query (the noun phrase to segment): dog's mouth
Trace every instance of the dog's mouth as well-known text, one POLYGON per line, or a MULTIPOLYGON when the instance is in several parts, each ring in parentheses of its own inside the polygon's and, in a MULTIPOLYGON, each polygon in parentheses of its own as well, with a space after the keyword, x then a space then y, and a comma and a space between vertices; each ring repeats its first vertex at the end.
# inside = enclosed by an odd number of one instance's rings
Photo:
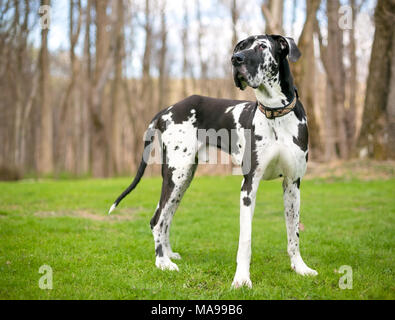
POLYGON ((243 64, 243 66, 233 68, 233 74, 235 85, 241 90, 245 90, 248 85, 248 82, 246 74, 247 72, 246 68, 243 64))

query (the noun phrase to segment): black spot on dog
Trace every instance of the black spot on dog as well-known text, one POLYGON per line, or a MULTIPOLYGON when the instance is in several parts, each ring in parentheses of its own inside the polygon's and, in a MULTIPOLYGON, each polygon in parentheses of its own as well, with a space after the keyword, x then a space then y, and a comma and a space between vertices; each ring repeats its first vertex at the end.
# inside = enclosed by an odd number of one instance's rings
POLYGON ((307 162, 308 162, 309 154, 308 152, 307 152, 305 157, 306 161, 307 162))
POLYGON ((159 219, 160 214, 160 210, 159 208, 157 209, 156 210, 153 217, 150 222, 151 229, 153 229, 159 219))
POLYGON ((248 197, 244 197, 243 200, 244 205, 248 207, 249 206, 251 205, 251 199, 248 197))
POLYGON ((162 244, 160 244, 156 247, 155 252, 157 257, 163 257, 163 255, 162 244))
POLYGON ((184 153, 187 152, 187 148, 186 147, 183 151, 184 153))
POLYGON ((300 178, 299 178, 292 183, 296 184, 296 185, 299 190, 300 186, 300 178))
POLYGON ((263 137, 259 135, 255 135, 255 139, 258 141, 260 141, 264 138, 263 137))
POLYGON ((273 132, 275 136, 275 139, 277 142, 278 138, 277 134, 274 128, 272 128, 273 132))
POLYGON ((174 149, 175 151, 179 149, 179 146, 176 146, 174 149))
POLYGON ((303 106, 301 102, 298 100, 295 107, 293 111, 294 111, 295 116, 297 117, 299 121, 302 121, 306 119, 306 114, 303 106))
POLYGON ((298 126, 298 137, 293 137, 293 142, 297 145, 298 145, 301 150, 305 152, 308 148, 308 132, 307 125, 305 124, 300 123, 298 126))
POLYGON ((299 239, 299 233, 297 232, 296 234, 299 239))

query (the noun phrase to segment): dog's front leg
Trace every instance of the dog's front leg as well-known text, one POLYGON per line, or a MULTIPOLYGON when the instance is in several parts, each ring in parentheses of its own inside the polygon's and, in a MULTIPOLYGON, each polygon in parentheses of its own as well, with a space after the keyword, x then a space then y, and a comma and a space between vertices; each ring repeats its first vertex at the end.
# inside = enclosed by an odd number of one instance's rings
POLYGON ((256 194, 259 184, 260 179, 257 177, 253 178, 253 177, 246 176, 243 182, 240 199, 240 229, 239 244, 237 256, 237 267, 235 276, 232 285, 233 288, 238 288, 244 286, 252 287, 252 283, 250 279, 250 271, 249 273, 251 256, 251 242, 252 222, 255 205, 256 194))
POLYGON ((299 245, 299 237, 300 193, 300 179, 294 180, 285 177, 283 182, 285 219, 286 220, 287 236, 288 242, 287 249, 291 262, 291 268, 296 271, 296 273, 303 275, 317 275, 318 273, 314 270, 308 267, 304 262, 300 254, 299 245))

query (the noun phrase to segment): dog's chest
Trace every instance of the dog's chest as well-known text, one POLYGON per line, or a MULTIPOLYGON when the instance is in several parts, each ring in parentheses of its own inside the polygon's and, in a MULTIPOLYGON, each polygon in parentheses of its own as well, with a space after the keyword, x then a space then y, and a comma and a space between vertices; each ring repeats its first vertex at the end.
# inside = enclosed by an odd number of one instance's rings
POLYGON ((278 117, 273 119, 269 119, 261 112, 257 110, 253 122, 255 135, 258 136, 257 144, 261 146, 266 146, 272 144, 285 144, 293 147, 291 143, 294 137, 298 137, 298 127, 302 122, 297 119, 293 113, 288 114, 282 117, 278 117))
POLYGON ((257 157, 257 170, 264 170, 264 179, 274 179, 281 175, 294 176, 302 176, 305 172, 306 168, 307 142, 307 124, 305 120, 300 121, 293 112, 281 117, 273 119, 267 119, 261 112, 257 111, 253 120, 255 141, 254 147, 257 157))

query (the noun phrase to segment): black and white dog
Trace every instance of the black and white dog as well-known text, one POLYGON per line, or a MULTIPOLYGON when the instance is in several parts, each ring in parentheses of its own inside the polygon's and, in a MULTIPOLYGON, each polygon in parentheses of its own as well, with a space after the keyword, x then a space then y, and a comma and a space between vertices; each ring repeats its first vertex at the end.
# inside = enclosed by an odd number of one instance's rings
POLYGON ((292 268, 300 275, 317 275, 316 271, 309 268, 302 259, 299 249, 299 232, 300 182, 305 173, 308 157, 308 135, 306 115, 295 89, 287 58, 291 61, 296 61, 301 55, 293 39, 275 35, 250 36, 236 45, 232 59, 233 70, 235 85, 243 90, 250 85, 255 91, 257 102, 217 99, 194 95, 158 113, 150 123, 147 133, 143 158, 134 181, 119 197, 110 209, 110 214, 123 198, 133 190, 139 182, 147 165, 147 156, 151 151, 154 138, 154 131, 158 131, 163 158, 162 171, 163 180, 161 196, 154 215, 150 222, 155 242, 156 266, 161 269, 178 270, 177 265, 170 259, 180 259, 180 255, 172 251, 169 240, 170 226, 175 212, 194 175, 197 165, 197 153, 209 143, 230 153, 234 161, 242 166, 244 179, 242 183, 240 201, 240 233, 237 257, 237 268, 232 285, 235 289, 242 286, 253 286, 250 279, 251 231, 256 195, 260 181, 283 177, 283 193, 289 254, 292 268), (228 138, 218 139, 202 139, 198 132, 208 130, 228 133, 228 138))

